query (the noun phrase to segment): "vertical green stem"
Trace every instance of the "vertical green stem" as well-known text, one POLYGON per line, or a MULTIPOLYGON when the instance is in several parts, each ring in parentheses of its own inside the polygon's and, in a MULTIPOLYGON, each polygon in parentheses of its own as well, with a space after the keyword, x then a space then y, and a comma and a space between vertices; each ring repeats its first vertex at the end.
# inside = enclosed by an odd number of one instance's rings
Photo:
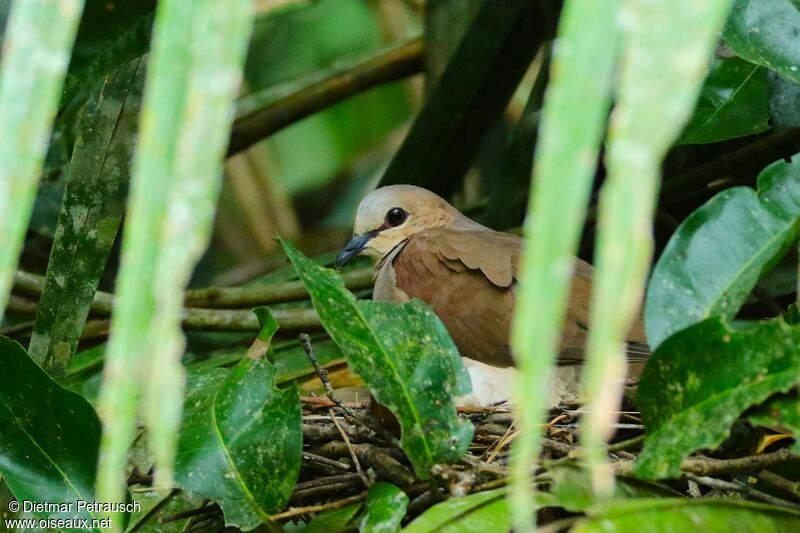
POLYGON ((624 341, 639 309, 653 248, 652 222, 659 183, 661 161, 689 118, 701 87, 707 65, 730 6, 730 0, 625 0, 620 15, 624 43, 617 101, 611 120, 607 158, 608 177, 601 191, 595 273, 591 305, 591 329, 588 341, 588 358, 583 381, 586 388, 588 412, 582 419, 581 440, 597 496, 609 496, 613 490, 613 474, 608 466, 604 443, 610 435, 621 397, 621 383, 625 373, 624 341))
POLYGON ((39 179, 51 129, 83 6, 83 0, 17 0, 12 5, 3 44, 2 63, 0 67, 0 318, 6 304, 14 272, 30 217, 37 183, 39 179))
POLYGON ((104 429, 98 475, 98 498, 107 501, 123 500, 126 454, 135 429, 137 397, 142 393, 142 414, 156 463, 156 485, 171 486, 176 440, 181 418, 184 378, 180 360, 185 345, 180 327, 180 312, 186 284, 208 240, 221 181, 222 165, 253 16, 251 0, 193 0, 162 0, 158 6, 153 49, 150 62, 126 225, 117 295, 100 401, 104 429))
POLYGON ((557 39, 554 46, 551 80, 545 98, 533 175, 533 189, 525 225, 526 240, 521 281, 511 340, 520 371, 515 397, 523 431, 515 441, 512 460, 512 489, 510 493, 515 531, 528 531, 533 528, 534 502, 531 473, 540 444, 541 422, 547 407, 549 379, 556 355, 574 261, 610 100, 610 82, 616 53, 617 33, 616 19, 618 0, 570 0, 565 3, 557 39))

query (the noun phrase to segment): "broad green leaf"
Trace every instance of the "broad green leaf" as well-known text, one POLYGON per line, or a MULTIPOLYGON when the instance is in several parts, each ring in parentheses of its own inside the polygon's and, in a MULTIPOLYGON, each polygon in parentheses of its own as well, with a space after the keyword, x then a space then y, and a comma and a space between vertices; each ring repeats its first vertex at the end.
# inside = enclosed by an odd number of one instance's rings
MULTIPOLYGON (((100 437, 100 422, 93 408, 80 396, 64 389, 31 360, 21 345, 5 337, 0 337, 0 440, 0 474, 19 502, 26 500, 53 503, 70 503, 75 514, 82 518, 92 518, 86 511, 77 512, 77 501, 94 502, 94 485, 100 437)), ((69 518, 73 513, 36 513, 37 517, 69 518)))
POLYGON ((65 84, 65 90, 69 91, 77 85, 97 80, 116 68, 137 58, 148 50, 156 4, 156 0, 86 0, 86 5, 81 18, 65 84))
POLYGON ((728 533, 732 531, 739 533, 756 533, 797 531, 800 527, 800 513, 781 507, 739 500, 705 499, 692 500, 680 499, 650 499, 612 502, 591 516, 579 522, 571 531, 575 533, 625 532, 652 533, 701 531, 705 533, 728 533))
POLYGON ((752 423, 767 426, 779 426, 795 434, 795 448, 800 449, 800 400, 796 391, 791 393, 783 395, 777 395, 769 399, 761 405, 755 408, 748 414, 748 418, 752 423))
MULTIPOLYGON (((589 510, 598 504, 599 500, 595 497, 592 487, 591 480, 587 472, 576 467, 568 466, 547 469, 553 479, 550 491, 558 506, 573 512, 581 512, 589 510)), ((651 482, 630 477, 618 477, 614 487, 614 493, 610 496, 617 499, 681 497, 681 494, 664 486, 651 482)))
POLYGON ((366 382, 375 398, 395 414, 402 428, 402 444, 420 479, 430 479, 430 469, 434 464, 457 462, 466 450, 473 435, 473 425, 457 415, 453 398, 469 392, 469 380, 458 353, 443 324, 429 308, 417 300, 399 306, 387 302, 357 301, 334 271, 320 267, 287 242, 281 241, 285 252, 307 288, 324 327, 343 352, 353 370, 366 382))
POLYGON ((13 274, 22 246, 31 212, 58 101, 84 0, 26 0, 13 3, 5 31, 0 72, 0 314, 5 308, 13 274))
POLYGON ((413 122, 409 133, 391 161, 381 180, 382 185, 405 183, 423 186, 445 195, 455 191, 472 162, 476 150, 486 131, 502 113, 540 45, 552 36, 560 5, 557 1, 531 2, 524 0, 507 0, 503 2, 484 1, 473 17, 470 25, 430 94, 424 106, 413 122))
POLYGON ((800 372, 800 327, 787 325, 781 318, 767 322, 732 327, 714 317, 675 334, 660 345, 649 361, 642 375, 637 398, 646 430, 645 445, 636 463, 635 474, 648 478, 678 477, 682 459, 697 449, 716 447, 724 441, 737 417, 750 406, 761 403, 774 393, 785 392, 797 383, 800 372))
POLYGON ((233 371, 215 369, 190 375, 184 419, 176 460, 176 484, 188 493, 208 498, 218 503, 222 509, 228 526, 249 530, 268 520, 270 515, 286 506, 299 472, 302 447, 302 418, 297 389, 293 384, 281 390, 275 384, 276 370, 266 353, 268 343, 277 328, 274 321, 262 312, 262 329, 250 352, 233 371))
POLYGON ((655 267, 649 283, 645 307, 645 319, 648 341, 653 349, 675 332, 711 316, 730 318, 736 314, 763 272, 772 266, 783 254, 796 235, 798 217, 800 213, 800 157, 789 163, 779 161, 767 167, 759 176, 757 193, 746 187, 731 188, 720 193, 690 215, 679 227, 671 238, 655 267))
POLYGON ((610 119, 605 161, 608 174, 600 192, 594 264, 596 268, 592 282, 589 322, 591 326, 586 344, 586 362, 580 378, 585 390, 586 415, 581 418, 581 444, 595 490, 600 497, 613 493, 614 476, 609 466, 605 443, 614 433, 613 424, 623 393, 621 384, 626 372, 625 341, 639 314, 654 247, 652 226, 661 179, 662 162, 689 118, 700 91, 703 77, 729 10, 731 0, 625 0, 616 23, 622 27, 623 41, 615 106, 610 119))
POLYGON ((29 347, 30 356, 57 378, 63 377, 80 338, 91 303, 123 216, 130 172, 129 165, 132 155, 144 76, 144 64, 138 59, 121 67, 93 85, 88 102, 81 118, 77 140, 68 172, 69 176, 50 255, 43 293, 39 301, 36 321, 29 347))
POLYGON ((768 72, 769 94, 769 107, 773 126, 783 128, 793 128, 800 127, 800 83, 786 78, 772 71, 768 72))
POLYGON ((125 457, 135 429, 137 411, 141 412, 156 463, 155 484, 171 486, 184 394, 184 370, 180 362, 185 343, 180 326, 184 289, 209 240, 222 177, 222 164, 241 80, 242 66, 254 14, 252 0, 193 0, 163 0, 158 2, 152 51, 148 60, 146 84, 123 238, 114 312, 104 371, 104 381, 99 404, 104 423, 97 483, 98 498, 104 501, 119 501, 123 494, 125 457))
POLYGON ((511 495, 515 526, 521 531, 529 529, 534 522, 531 460, 538 457, 543 420, 548 399, 549 375, 555 362, 569 289, 571 269, 578 246, 610 103, 612 78, 618 50, 619 28, 616 20, 620 1, 571 0, 565 2, 559 22, 557 43, 553 51, 551 72, 559 74, 552 77, 545 93, 524 231, 526 238, 512 331, 511 344, 521 372, 514 389, 514 399, 519 411, 519 425, 523 430, 513 443, 511 467, 511 495))
POLYGON ((792 0, 734 0, 729 20, 723 32, 723 37, 737 54, 747 61, 767 67, 790 79, 800 82, 800 40, 797 35, 797 30, 800 25, 800 12, 791 4, 792 0))
POLYGON ((458 498, 450 499, 435 505, 426 511, 403 529, 403 533, 481 533, 507 531, 511 530, 511 517, 505 489, 497 489, 491 491, 481 492, 458 498))
POLYGON ((769 121, 767 69, 738 58, 716 58, 711 65, 693 115, 678 141, 682 144, 697 144, 710 143, 758 133, 769 129, 769 121))
POLYGON ((366 513, 360 524, 360 533, 395 533, 399 531, 401 522, 405 516, 409 498, 401 489, 389 483, 380 482, 370 487, 366 504, 366 513))

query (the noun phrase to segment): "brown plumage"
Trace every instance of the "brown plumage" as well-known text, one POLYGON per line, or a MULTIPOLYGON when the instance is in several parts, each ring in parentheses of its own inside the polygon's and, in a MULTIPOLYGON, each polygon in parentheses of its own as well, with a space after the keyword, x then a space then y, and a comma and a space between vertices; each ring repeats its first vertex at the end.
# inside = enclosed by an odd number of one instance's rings
MULTIPOLYGON (((376 259, 374 299, 401 303, 411 298, 418 298, 430 305, 444 323, 463 357, 479 363, 483 372, 513 366, 514 362, 509 343, 511 320, 515 301, 522 242, 519 237, 494 231, 467 218, 435 194, 417 187, 400 185, 381 188, 368 195, 359 206, 353 238, 336 261, 340 265, 361 252, 376 259)), ((591 288, 592 266, 577 258, 561 342, 559 363, 563 365, 578 364, 582 361, 589 319, 589 300, 591 288)), ((643 328, 640 320, 629 334, 629 353, 635 358, 647 355, 643 328)))

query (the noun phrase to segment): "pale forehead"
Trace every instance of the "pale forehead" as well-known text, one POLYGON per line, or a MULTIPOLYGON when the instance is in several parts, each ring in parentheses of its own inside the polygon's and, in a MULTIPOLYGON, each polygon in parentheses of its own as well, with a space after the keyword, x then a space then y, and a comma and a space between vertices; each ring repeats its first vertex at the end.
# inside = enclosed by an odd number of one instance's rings
POLYGON ((444 200, 431 192, 419 187, 408 185, 394 185, 380 188, 372 192, 364 198, 359 206, 357 214, 358 219, 368 220, 378 218, 383 218, 388 210, 394 207, 399 207, 410 212, 414 211, 416 206, 439 205, 444 204, 444 200))

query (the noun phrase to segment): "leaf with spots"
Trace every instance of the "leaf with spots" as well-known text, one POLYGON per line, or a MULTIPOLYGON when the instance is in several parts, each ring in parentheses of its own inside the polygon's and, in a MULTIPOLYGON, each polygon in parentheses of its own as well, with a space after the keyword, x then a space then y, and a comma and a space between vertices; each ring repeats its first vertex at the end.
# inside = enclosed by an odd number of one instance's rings
POLYGON ((366 382, 375 398, 394 413, 402 427, 402 444, 420 479, 430 479, 430 469, 434 464, 458 462, 471 441, 474 428, 470 422, 457 416, 453 397, 470 392, 469 377, 464 369, 458 352, 443 324, 427 306, 417 299, 400 306, 385 302, 357 301, 334 271, 320 267, 287 242, 281 241, 285 251, 307 289, 324 327, 343 352, 351 368, 366 382))
POLYGON ((44 291, 38 305, 36 321, 29 346, 30 356, 57 378, 63 377, 83 331, 92 301, 112 247, 125 209, 130 173, 130 166, 138 120, 144 76, 144 62, 137 59, 124 65, 93 85, 88 102, 81 118, 77 139, 68 173, 68 178, 47 270, 44 291))
POLYGON ((389 483, 378 483, 370 487, 366 504, 367 510, 360 526, 360 531, 367 533, 395 533, 400 530, 400 525, 406 513, 409 498, 401 489, 389 483))
POLYGON ((642 374, 638 395, 638 403, 646 430, 644 448, 636 463, 635 474, 647 478, 666 478, 679 476, 681 462, 689 453, 702 448, 715 448, 727 438, 731 427, 740 414, 752 405, 759 404, 777 392, 784 392, 796 385, 800 374, 800 327, 787 325, 782 319, 731 326, 717 318, 711 318, 672 336, 655 351, 642 374))
POLYGON ((208 498, 218 503, 223 510, 226 525, 247 530, 253 529, 286 505, 299 473, 302 445, 302 425, 298 391, 294 384, 280 390, 275 384, 275 368, 264 345, 276 329, 273 319, 266 320, 261 310, 262 331, 248 355, 231 371, 218 368, 190 374, 187 386, 184 421, 177 452, 175 478, 177 486, 191 494, 208 498))
MULTIPOLYGON (((89 403, 80 396, 63 388, 49 377, 41 368, 32 361, 21 345, 5 337, 0 337, 0 474, 18 501, 29 500, 52 503, 71 503, 74 510, 77 500, 94 501, 94 484, 100 437, 100 423, 96 413, 89 403)), ((73 513, 39 513, 36 517, 69 518, 73 513)), ((92 518, 88 513, 80 512, 79 518, 92 518)))
POLYGON ((709 317, 733 318, 762 274, 773 266, 785 253, 797 235, 798 219, 800 215, 800 155, 789 162, 779 161, 767 167, 758 178, 758 192, 743 186, 723 191, 692 213, 676 230, 654 268, 648 287, 645 309, 645 321, 648 341, 654 349, 672 334, 709 317))
POLYGON ((738 55, 747 61, 767 67, 792 80, 800 82, 800 13, 794 4, 795 0, 735 0, 723 36, 725 40, 738 55))

